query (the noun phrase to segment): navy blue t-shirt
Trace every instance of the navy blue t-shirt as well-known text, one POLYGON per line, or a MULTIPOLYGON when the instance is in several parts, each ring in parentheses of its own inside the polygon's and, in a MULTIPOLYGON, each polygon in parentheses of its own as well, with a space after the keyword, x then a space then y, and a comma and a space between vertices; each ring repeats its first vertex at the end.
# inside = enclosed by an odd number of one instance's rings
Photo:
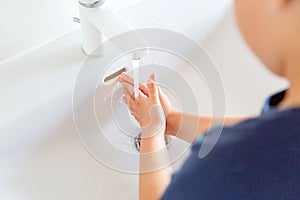
MULTIPOLYGON (((270 199, 274 200, 279 199, 285 200, 300 199, 300 108, 296 108, 282 111, 277 111, 276 106, 284 97, 284 91, 268 99, 260 117, 242 122, 233 126, 223 128, 222 133, 217 143, 211 152, 204 158, 200 159, 198 155, 201 145, 199 141, 193 144, 191 156, 187 160, 180 171, 174 174, 170 184, 162 198, 164 200, 199 200, 203 199, 216 200, 239 199, 270 199)), ((215 130, 207 133, 205 137, 213 136, 215 130)))

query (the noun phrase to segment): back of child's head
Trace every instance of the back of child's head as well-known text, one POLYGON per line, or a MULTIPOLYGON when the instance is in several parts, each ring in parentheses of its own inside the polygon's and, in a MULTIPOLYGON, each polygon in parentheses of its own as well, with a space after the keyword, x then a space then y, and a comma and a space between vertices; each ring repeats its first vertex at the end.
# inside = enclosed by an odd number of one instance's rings
MULTIPOLYGON (((237 22, 241 32, 250 47, 265 65, 275 74, 288 78, 287 74, 291 67, 295 65, 300 56, 300 0, 235 0, 235 6, 237 22)), ((296 67, 300 68, 300 66, 296 67)))

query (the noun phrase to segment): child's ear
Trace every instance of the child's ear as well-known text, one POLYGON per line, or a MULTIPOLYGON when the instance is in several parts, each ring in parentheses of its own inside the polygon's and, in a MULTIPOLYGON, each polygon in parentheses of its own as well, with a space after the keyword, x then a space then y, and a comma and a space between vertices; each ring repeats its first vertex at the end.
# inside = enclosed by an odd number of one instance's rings
POLYGON ((288 6, 292 3, 296 1, 299 1, 297 0, 272 0, 274 1, 270 0, 269 1, 272 5, 272 2, 275 9, 276 7, 280 9, 284 8, 288 6))
POLYGON ((300 12, 300 0, 265 0, 268 1, 268 6, 267 11, 271 14, 277 14, 281 12, 296 12, 298 15, 300 12))

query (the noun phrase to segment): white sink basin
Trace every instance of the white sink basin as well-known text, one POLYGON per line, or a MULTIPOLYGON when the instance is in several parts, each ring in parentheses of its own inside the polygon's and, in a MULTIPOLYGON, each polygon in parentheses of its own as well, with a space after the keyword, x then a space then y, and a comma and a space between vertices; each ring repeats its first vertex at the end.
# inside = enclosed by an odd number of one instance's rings
MULTIPOLYGON (((73 104, 75 121, 81 140, 89 152, 99 161, 105 165, 119 171, 131 173, 139 173, 138 162, 139 155, 135 148, 134 140, 141 131, 138 125, 132 117, 126 106, 122 101, 122 89, 120 84, 116 84, 116 79, 109 82, 103 82, 107 77, 114 72, 126 67, 131 75, 136 74, 132 72, 138 69, 139 81, 145 83, 151 73, 156 73, 158 83, 168 95, 175 106, 186 112, 197 114, 214 114, 220 116, 225 115, 225 98, 223 84, 216 68, 204 50, 194 42, 180 34, 168 31, 142 29, 136 31, 149 45, 148 54, 142 59, 141 66, 137 69, 133 69, 131 65, 131 60, 126 53, 122 55, 122 51, 128 52, 125 46, 114 53, 114 46, 111 52, 109 48, 104 49, 109 53, 100 58, 89 58, 83 65, 77 79, 74 93, 73 104)), ((178 160, 188 148, 189 144, 179 140, 172 140, 169 145, 169 149, 171 157, 171 162, 178 160)), ((122 39, 128 43, 127 37, 120 35, 110 41, 115 44, 120 44, 122 39)), ((109 47, 110 42, 107 42, 103 47, 109 47)))

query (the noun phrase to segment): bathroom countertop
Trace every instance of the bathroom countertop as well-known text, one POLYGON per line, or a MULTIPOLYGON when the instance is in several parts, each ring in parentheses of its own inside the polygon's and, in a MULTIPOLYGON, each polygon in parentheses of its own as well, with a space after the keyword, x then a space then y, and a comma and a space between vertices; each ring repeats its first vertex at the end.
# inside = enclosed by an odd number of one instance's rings
POLYGON ((0 119, 1 125, 7 121, 12 120, 23 113, 25 113, 36 106, 51 101, 61 95, 65 95, 66 91, 69 94, 72 90, 76 77, 81 65, 86 57, 81 51, 80 36, 80 31, 78 30, 56 40, 49 44, 34 50, 28 54, 5 64, 1 65, 0 70, 0 82, 1 100, 0 109, 1 110, 0 119))

